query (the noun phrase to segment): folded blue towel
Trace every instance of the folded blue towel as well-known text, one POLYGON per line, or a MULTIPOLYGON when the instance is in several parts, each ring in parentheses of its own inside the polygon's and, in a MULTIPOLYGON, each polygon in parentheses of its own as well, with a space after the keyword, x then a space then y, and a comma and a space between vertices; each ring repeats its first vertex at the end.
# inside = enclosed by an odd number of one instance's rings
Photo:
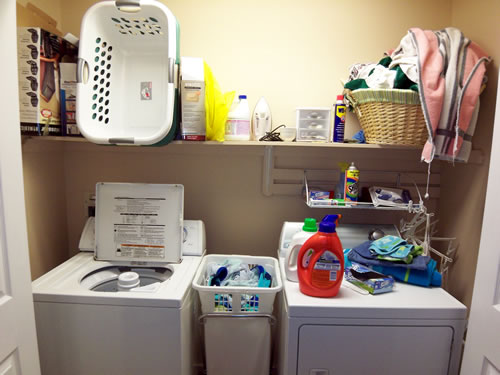
POLYGON ((426 270, 429 262, 431 258, 428 256, 416 256, 410 264, 407 264, 403 262, 399 263, 400 262, 386 261, 377 259, 377 254, 373 254, 370 250, 370 246, 372 243, 372 241, 367 241, 352 249, 348 254, 348 258, 350 261, 370 266, 377 265, 382 266, 399 267, 407 269, 426 270))
POLYGON ((370 246, 370 250, 380 255, 389 255, 396 258, 405 258, 410 252, 413 248, 413 245, 409 245, 405 240, 396 236, 388 235, 372 242, 370 246))

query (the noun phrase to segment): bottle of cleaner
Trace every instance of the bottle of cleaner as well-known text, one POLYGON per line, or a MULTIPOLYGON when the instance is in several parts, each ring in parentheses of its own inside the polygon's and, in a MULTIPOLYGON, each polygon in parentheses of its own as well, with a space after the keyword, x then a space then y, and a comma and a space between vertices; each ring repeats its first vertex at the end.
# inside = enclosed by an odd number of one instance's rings
POLYGON ((285 273, 288 280, 294 282, 298 282, 297 267, 297 259, 299 251, 304 243, 313 235, 317 232, 317 226, 316 219, 312 218, 306 218, 302 227, 302 230, 293 235, 292 239, 289 246, 286 250, 285 257, 285 273))
POLYGON ((343 100, 343 95, 338 95, 337 98, 336 103, 334 107, 334 121, 333 138, 333 142, 343 143, 344 141, 345 118, 346 110, 346 106, 343 100))
POLYGON ((345 173, 347 169, 349 166, 349 164, 345 162, 339 162, 338 164, 340 172, 339 175, 339 181, 335 187, 334 196, 335 199, 341 199, 343 200, 345 196, 345 173))
POLYGON ((345 176, 345 185, 344 183, 345 191, 344 198, 346 205, 350 203, 355 205, 358 200, 359 182, 359 178, 360 172, 354 164, 353 161, 347 170, 346 169, 345 176))
POLYGON ((261 97, 255 106, 254 111, 252 117, 252 128, 251 130, 252 140, 258 140, 266 134, 266 132, 271 132, 272 117, 270 109, 268 104, 264 97, 261 97))
POLYGON ((339 238, 336 232, 336 222, 338 219, 338 215, 328 215, 324 217, 319 226, 319 231, 307 240, 301 248, 298 257, 297 261, 299 285, 300 291, 304 294, 316 297, 333 297, 337 295, 342 281, 344 270, 344 262, 343 249, 339 238))
POLYGON ((250 112, 248 103, 246 95, 240 95, 237 100, 234 101, 229 113, 226 121, 225 132, 224 140, 250 140, 250 112))

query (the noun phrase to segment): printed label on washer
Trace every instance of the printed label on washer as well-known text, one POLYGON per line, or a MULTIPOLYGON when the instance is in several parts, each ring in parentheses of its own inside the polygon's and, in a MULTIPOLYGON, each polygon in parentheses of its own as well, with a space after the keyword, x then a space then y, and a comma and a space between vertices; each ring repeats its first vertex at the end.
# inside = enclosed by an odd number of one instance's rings
POLYGON ((114 241, 117 257, 136 258, 158 258, 160 259, 165 257, 165 236, 166 226, 162 219, 161 212, 165 212, 167 205, 165 198, 146 198, 114 197, 114 204, 113 220, 114 228, 114 241))

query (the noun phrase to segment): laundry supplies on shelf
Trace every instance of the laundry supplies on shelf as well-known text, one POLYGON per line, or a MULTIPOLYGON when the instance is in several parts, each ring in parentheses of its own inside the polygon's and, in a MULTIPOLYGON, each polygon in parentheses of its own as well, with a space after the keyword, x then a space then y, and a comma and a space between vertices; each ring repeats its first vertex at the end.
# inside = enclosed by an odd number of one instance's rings
POLYGON ((234 101, 228 114, 225 127, 225 133, 224 140, 242 141, 246 141, 250 140, 250 135, 251 131, 250 126, 250 121, 251 117, 250 112, 248 101, 246 95, 239 95, 238 99, 234 101))

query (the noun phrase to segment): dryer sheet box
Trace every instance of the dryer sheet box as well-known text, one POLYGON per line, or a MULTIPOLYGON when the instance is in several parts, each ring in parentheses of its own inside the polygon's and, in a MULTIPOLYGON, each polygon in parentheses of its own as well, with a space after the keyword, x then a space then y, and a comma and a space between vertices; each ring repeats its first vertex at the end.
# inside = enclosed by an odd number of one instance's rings
POLYGON ((76 62, 78 52, 76 47, 59 36, 37 27, 19 27, 17 31, 18 43, 17 42, 19 97, 21 135, 62 135, 61 113, 60 72, 59 62, 76 62))
POLYGON ((188 57, 181 57, 180 75, 181 77, 181 135, 183 140, 203 141, 206 139, 205 96, 204 65, 202 58, 188 57))

